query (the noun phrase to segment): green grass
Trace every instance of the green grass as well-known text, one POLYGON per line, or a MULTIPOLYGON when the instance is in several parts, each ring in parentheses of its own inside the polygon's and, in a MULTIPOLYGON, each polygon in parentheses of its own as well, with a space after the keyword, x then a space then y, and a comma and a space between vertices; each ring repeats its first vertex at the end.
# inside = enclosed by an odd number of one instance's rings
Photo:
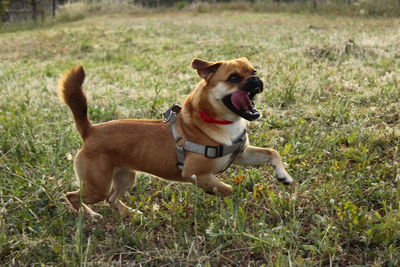
POLYGON ((0 35, 0 263, 10 265, 80 265, 141 264, 145 266, 187 265, 222 266, 257 266, 261 264, 281 266, 347 265, 398 266, 400 257, 400 100, 399 19, 350 18, 297 15, 225 12, 219 15, 185 12, 140 16, 110 15, 90 17, 78 22, 57 25, 53 27, 0 35), (247 56, 257 67, 266 84, 266 91, 257 100, 258 109, 263 111, 263 118, 250 126, 250 139, 253 145, 276 148, 281 153, 297 183, 287 188, 274 180, 271 166, 252 168, 232 167, 220 178, 231 184, 238 181, 233 195, 224 199, 208 195, 191 185, 171 184, 143 174, 138 177, 136 188, 123 199, 131 207, 140 209, 145 215, 119 219, 105 204, 94 205, 94 209, 106 217, 99 223, 87 221, 80 215, 72 215, 65 209, 62 193, 76 189, 71 157, 82 144, 68 110, 57 98, 56 85, 60 74, 76 64, 84 64, 88 77, 84 86, 88 98, 91 121, 98 122, 121 118, 160 118, 163 111, 174 102, 181 102, 199 79, 189 65, 192 58, 199 57, 210 60, 223 60, 247 56))

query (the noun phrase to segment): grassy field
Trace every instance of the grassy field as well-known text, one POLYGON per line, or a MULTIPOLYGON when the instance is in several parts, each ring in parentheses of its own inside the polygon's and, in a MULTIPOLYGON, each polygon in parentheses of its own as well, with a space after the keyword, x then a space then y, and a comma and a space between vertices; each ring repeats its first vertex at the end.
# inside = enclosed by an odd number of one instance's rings
POLYGON ((80 21, 34 30, 0 34, 0 264, 15 265, 99 266, 136 264, 144 266, 190 265, 213 266, 278 266, 347 265, 398 266, 400 262, 400 19, 327 17, 312 15, 274 14, 225 12, 221 14, 188 12, 140 15, 120 14, 90 17, 80 21), (136 188, 123 199, 130 206, 141 210, 144 215, 121 218, 112 212, 106 204, 95 205, 94 209, 105 217, 99 222, 86 221, 81 215, 70 214, 65 208, 62 193, 76 189, 71 159, 82 143, 67 108, 57 99, 56 86, 60 74, 76 64, 84 64, 88 77, 83 88, 88 95, 90 119, 95 123, 120 118, 160 118, 163 111, 173 103, 182 101, 199 79, 189 65, 193 56, 215 61, 247 56, 257 67, 266 84, 266 90, 257 100, 258 109, 263 111, 263 118, 250 126, 250 141, 255 145, 274 148, 281 153, 297 183, 287 188, 274 180, 271 166, 252 168, 232 167, 221 176, 222 180, 235 185, 235 194, 225 199, 208 195, 191 185, 168 183, 140 173, 136 188))

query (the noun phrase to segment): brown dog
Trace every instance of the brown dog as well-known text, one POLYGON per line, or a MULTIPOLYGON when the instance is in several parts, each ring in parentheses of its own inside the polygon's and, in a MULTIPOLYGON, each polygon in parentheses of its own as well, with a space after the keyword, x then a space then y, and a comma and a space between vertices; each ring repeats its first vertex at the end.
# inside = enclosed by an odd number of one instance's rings
POLYGON ((224 169, 231 163, 245 165, 257 165, 269 163, 274 167, 278 180, 286 184, 291 184, 293 180, 284 168, 279 153, 272 149, 249 146, 245 131, 246 123, 245 119, 250 121, 259 118, 259 113, 251 105, 244 110, 234 103, 252 103, 254 95, 263 90, 263 84, 251 63, 244 58, 229 61, 209 62, 199 59, 193 59, 192 65, 202 79, 191 94, 185 99, 182 110, 170 114, 176 115, 172 123, 159 120, 116 120, 92 125, 87 116, 87 101, 82 89, 85 74, 82 67, 74 68, 59 81, 60 96, 72 111, 76 126, 84 142, 82 149, 77 153, 74 163, 75 174, 79 177, 82 186, 80 190, 66 193, 66 197, 70 204, 77 210, 82 206, 85 212, 93 217, 100 216, 86 205, 106 200, 115 208, 122 212, 133 211, 118 199, 134 185, 136 171, 146 172, 170 180, 195 184, 209 193, 218 193, 224 197, 234 192, 232 187, 218 180, 215 175, 224 169), (204 148, 204 152, 195 151, 204 148))

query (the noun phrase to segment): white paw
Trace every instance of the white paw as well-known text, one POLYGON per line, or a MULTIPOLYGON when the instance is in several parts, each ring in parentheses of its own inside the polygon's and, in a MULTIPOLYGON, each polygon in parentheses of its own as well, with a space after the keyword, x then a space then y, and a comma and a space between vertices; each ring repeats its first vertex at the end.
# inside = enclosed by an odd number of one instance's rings
POLYGON ((281 182, 286 185, 288 185, 292 184, 294 180, 293 179, 284 169, 283 171, 277 172, 276 176, 277 180, 281 182))
POLYGON ((131 208, 128 207, 126 211, 131 214, 142 215, 143 213, 139 210, 131 208))
POLYGON ((91 212, 89 215, 91 220, 95 221, 95 222, 99 220, 102 220, 103 218, 103 216, 95 212, 91 212))

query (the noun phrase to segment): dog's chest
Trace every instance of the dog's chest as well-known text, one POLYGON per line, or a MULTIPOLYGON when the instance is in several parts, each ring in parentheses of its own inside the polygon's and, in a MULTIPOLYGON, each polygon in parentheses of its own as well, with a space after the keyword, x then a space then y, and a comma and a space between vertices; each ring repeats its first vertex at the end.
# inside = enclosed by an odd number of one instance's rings
POLYGON ((216 174, 221 172, 222 171, 229 166, 232 160, 232 154, 229 154, 227 155, 217 159, 215 159, 215 163, 214 172, 216 174))
MULTIPOLYGON (((235 122, 231 124, 224 125, 220 125, 223 130, 223 134, 222 134, 218 136, 219 140, 216 137, 215 140, 226 145, 232 145, 233 143, 234 142, 238 140, 245 130, 246 126, 246 122, 244 120, 240 119, 240 120, 235 122)), ((218 173, 222 171, 230 165, 234 159, 235 158, 232 158, 236 156, 236 152, 233 152, 233 154, 229 154, 220 158, 216 159, 216 164, 214 173, 218 173)))
POLYGON ((211 137, 216 141, 225 145, 230 145, 242 135, 246 127, 246 122, 242 119, 238 120, 233 123, 224 125, 219 125, 220 129, 220 131, 214 132, 211 137))

